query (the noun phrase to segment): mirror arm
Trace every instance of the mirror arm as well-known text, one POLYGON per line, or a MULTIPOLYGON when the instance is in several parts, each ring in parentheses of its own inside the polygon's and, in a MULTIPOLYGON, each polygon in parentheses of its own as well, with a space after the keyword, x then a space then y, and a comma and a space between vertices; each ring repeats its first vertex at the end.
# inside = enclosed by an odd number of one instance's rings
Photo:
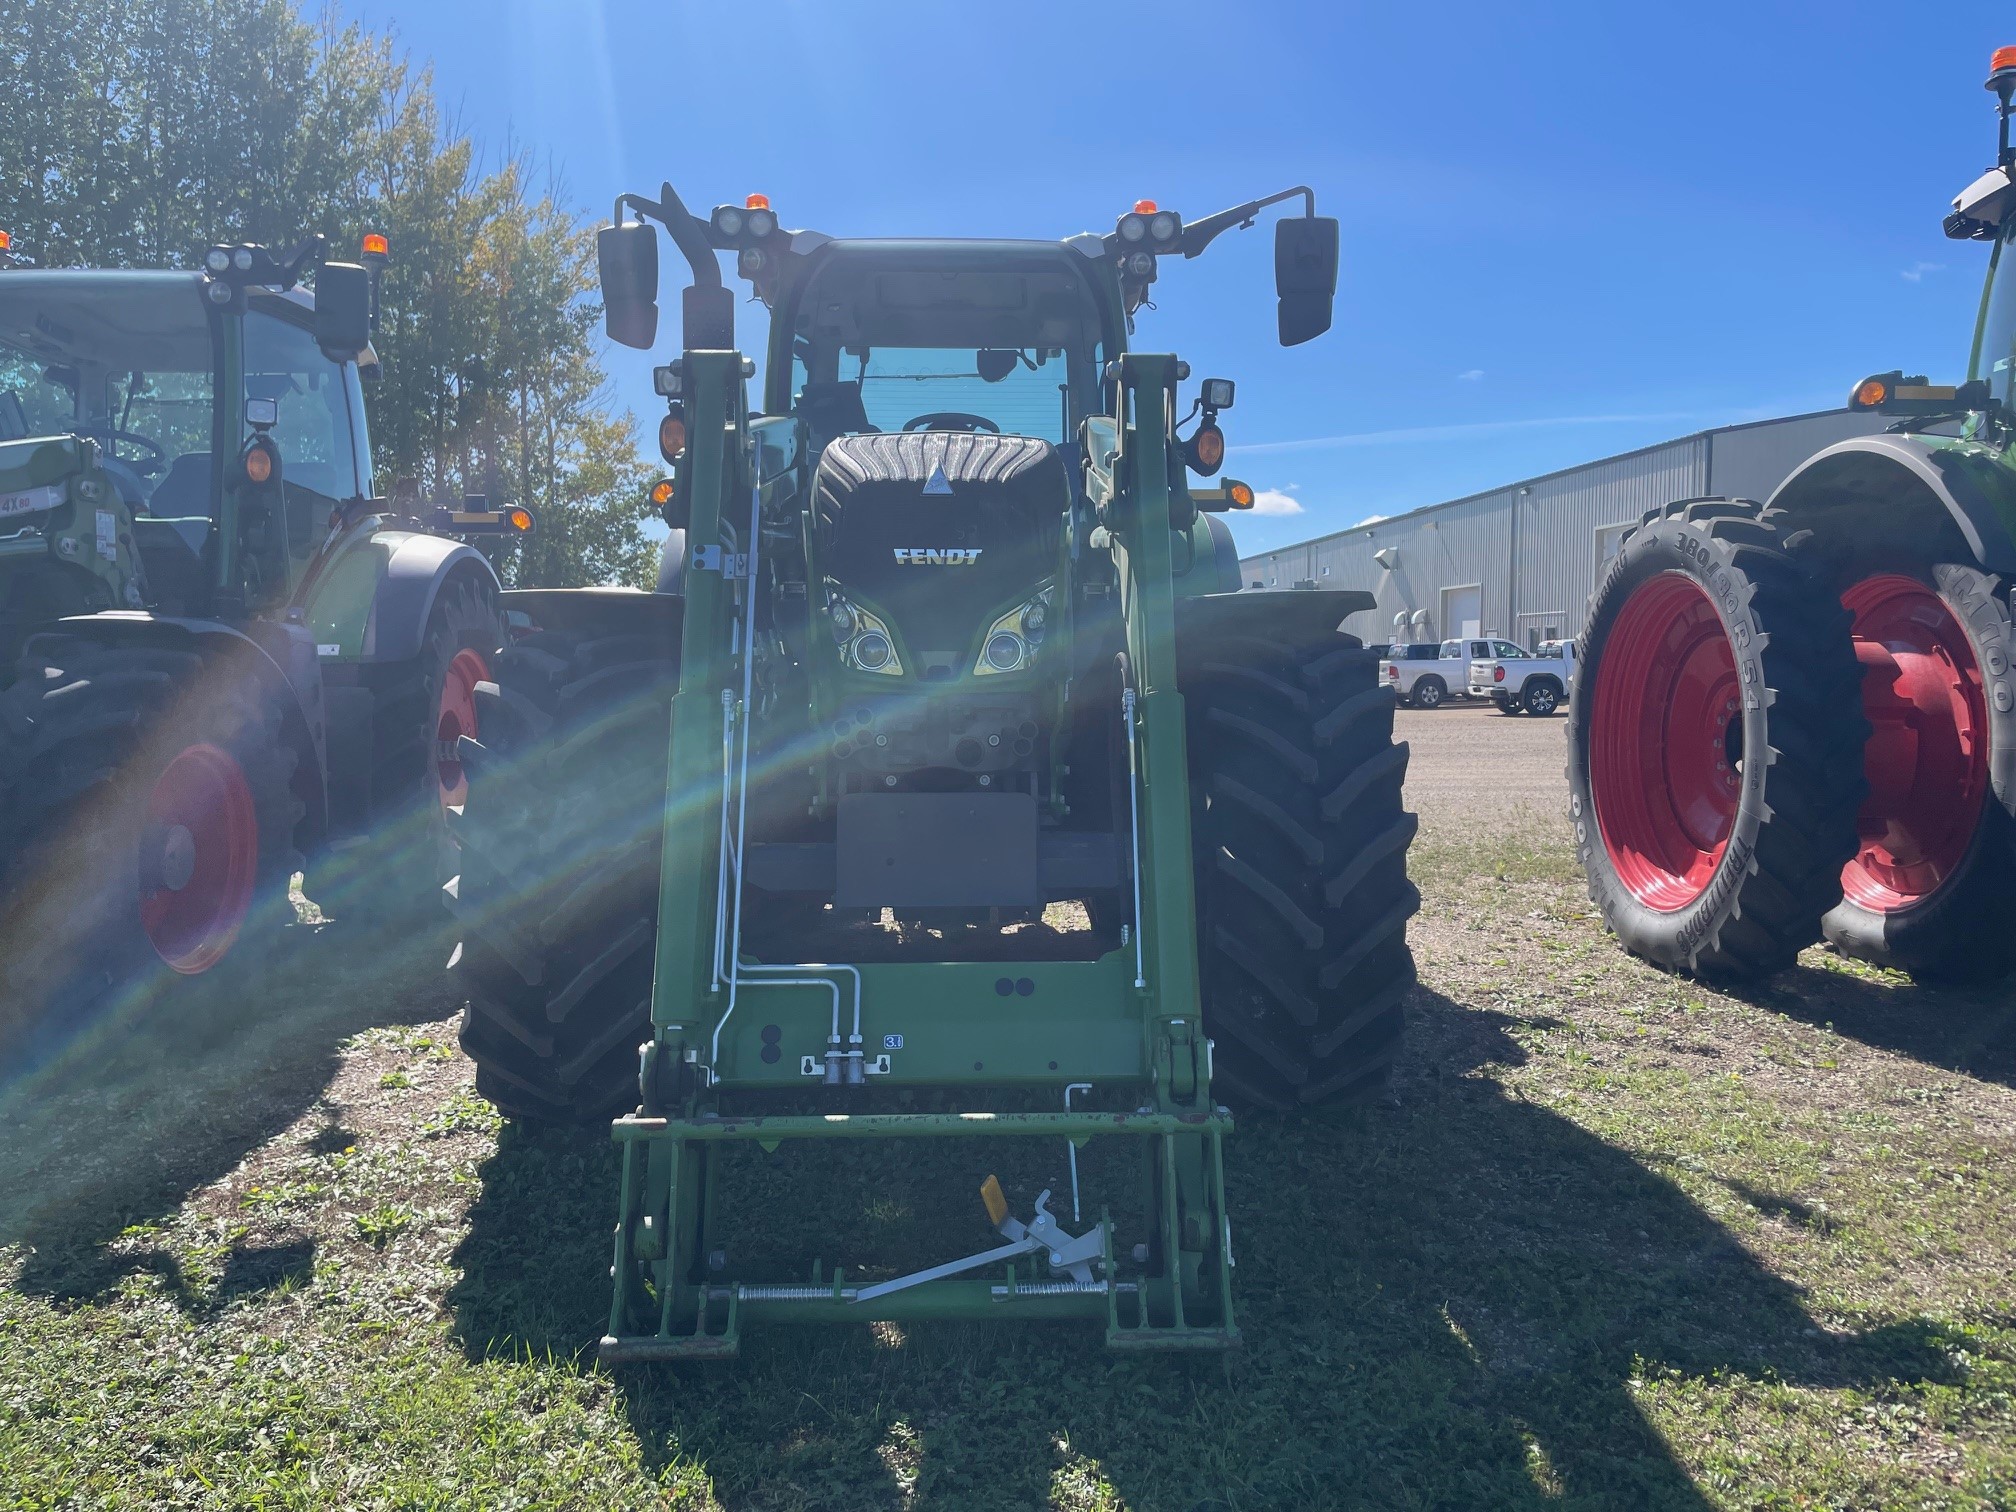
POLYGON ((659 220, 666 228, 691 268, 696 287, 725 288, 714 250, 708 240, 705 225, 690 214, 668 180, 661 184, 661 198, 653 202, 635 194, 623 194, 615 203, 613 219, 618 224, 622 224, 624 208, 634 209, 641 218, 646 216, 659 220))
POLYGON ((1304 216, 1315 216, 1314 190, 1303 184, 1185 224, 1180 248, 1185 259, 1198 257, 1218 235, 1232 228, 1246 229, 1251 226, 1259 211, 1270 206, 1301 195, 1305 201, 1304 216))

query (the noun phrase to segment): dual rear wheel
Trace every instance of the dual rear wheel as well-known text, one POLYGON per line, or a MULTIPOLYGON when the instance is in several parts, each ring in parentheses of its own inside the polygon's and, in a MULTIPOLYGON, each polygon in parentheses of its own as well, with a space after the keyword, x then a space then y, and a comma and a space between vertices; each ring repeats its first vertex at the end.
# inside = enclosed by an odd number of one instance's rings
POLYGON ((2016 877, 2007 801, 2016 734, 2010 684, 2010 618, 2005 584, 1971 566, 1933 560, 1920 538, 1818 543, 1814 532, 1789 533, 1784 514, 1746 501, 1707 500, 1674 507, 1634 532, 1594 597, 1570 731, 1571 818, 1591 894, 1625 945, 1659 964, 1709 977, 1742 978, 1777 970, 1823 935, 1845 954, 1927 978, 1990 979, 2016 964, 2006 917, 2016 877))

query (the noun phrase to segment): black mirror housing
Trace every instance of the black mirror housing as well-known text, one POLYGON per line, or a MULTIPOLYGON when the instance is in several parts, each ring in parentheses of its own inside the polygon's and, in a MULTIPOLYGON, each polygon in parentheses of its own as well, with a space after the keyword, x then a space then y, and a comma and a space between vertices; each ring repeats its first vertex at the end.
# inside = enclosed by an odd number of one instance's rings
POLYGON ((612 341, 637 349, 648 349, 655 342, 658 320, 658 267, 656 234, 650 225, 641 221, 602 228, 597 235, 598 276, 604 305, 604 329, 612 341))
POLYGON ((999 349, 981 348, 975 354, 976 372, 982 380, 991 384, 1002 381, 1015 371, 1019 360, 1018 353, 1011 349, 999 349))
POLYGON ((354 361, 370 343, 371 281, 368 271, 359 264, 324 262, 316 272, 314 334, 321 351, 333 361, 354 361))
POLYGON ((1281 220, 1276 223, 1275 262, 1280 345, 1299 345, 1330 329, 1339 261, 1339 223, 1335 218, 1308 216, 1281 220))

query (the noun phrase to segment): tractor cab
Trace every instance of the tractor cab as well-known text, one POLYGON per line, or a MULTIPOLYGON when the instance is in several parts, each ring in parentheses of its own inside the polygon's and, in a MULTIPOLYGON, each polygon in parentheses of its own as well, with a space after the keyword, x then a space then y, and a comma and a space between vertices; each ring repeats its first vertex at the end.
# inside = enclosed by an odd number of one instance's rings
POLYGON ((370 454, 359 372, 377 361, 368 341, 368 289, 361 268, 323 267, 322 309, 296 285, 320 241, 283 260, 254 247, 216 248, 203 272, 49 270, 15 267, 0 272, 0 599, 8 657, 29 628, 63 614, 142 607, 172 614, 209 614, 277 605, 298 580, 341 505, 371 496, 370 454))

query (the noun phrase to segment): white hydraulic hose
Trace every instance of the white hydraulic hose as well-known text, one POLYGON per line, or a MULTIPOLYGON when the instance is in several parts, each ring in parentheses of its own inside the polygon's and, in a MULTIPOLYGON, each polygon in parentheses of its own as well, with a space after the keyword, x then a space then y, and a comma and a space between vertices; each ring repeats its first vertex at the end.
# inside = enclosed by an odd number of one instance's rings
POLYGON ((787 975, 806 971, 847 972, 854 980, 850 1059, 861 1062, 861 975, 853 965, 816 963, 770 964, 743 963, 740 958, 749 751, 760 516, 760 489, 752 486, 742 644, 741 743, 735 786, 735 831, 731 850, 728 833, 729 774, 734 718, 730 689, 723 689, 724 725, 723 799, 721 829, 722 861, 717 896, 715 981, 717 988, 725 970, 730 999, 713 1032, 709 1057, 709 1083, 718 1081, 719 1043, 723 1029, 735 1010, 744 973, 763 976, 748 986, 823 986, 833 993, 833 1006, 828 1055, 830 1080, 832 1064, 840 1058, 840 984, 825 978, 787 975), (721 895, 733 871, 732 917, 723 962, 722 922, 729 912, 721 895))
POLYGON ((1137 962, 1136 989, 1146 988, 1142 938, 1141 857, 1139 803, 1139 776, 1136 744, 1135 715, 1136 697, 1133 687, 1123 687, 1122 704, 1128 749, 1131 828, 1134 930, 1137 962))

